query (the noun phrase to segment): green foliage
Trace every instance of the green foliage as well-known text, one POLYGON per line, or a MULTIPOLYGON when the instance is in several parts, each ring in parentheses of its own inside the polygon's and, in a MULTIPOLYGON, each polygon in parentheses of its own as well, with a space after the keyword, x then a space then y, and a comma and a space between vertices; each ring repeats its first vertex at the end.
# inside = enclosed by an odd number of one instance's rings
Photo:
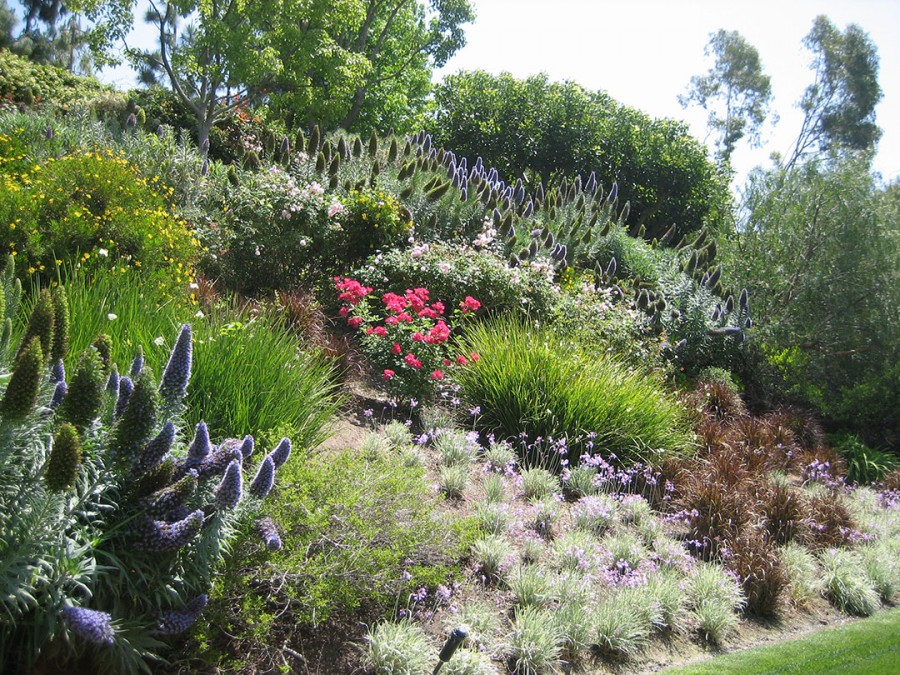
POLYGON ((502 438, 516 437, 523 432, 529 439, 568 438, 570 463, 576 466, 587 434, 596 433, 595 444, 610 454, 615 453, 619 462, 630 463, 639 460, 654 462, 666 454, 684 449, 688 440, 681 417, 681 409, 652 380, 639 373, 629 373, 613 359, 589 359, 576 344, 565 343, 546 329, 532 329, 516 320, 499 320, 491 323, 475 325, 467 331, 463 344, 464 350, 477 352, 482 359, 459 373, 463 396, 470 406, 481 406, 480 427, 502 438))
POLYGON ((70 424, 64 423, 59 428, 54 436, 51 450, 47 463, 45 477, 47 488, 52 492, 60 492, 72 488, 75 484, 82 459, 82 445, 77 429, 70 424))
POLYGON ((89 345, 80 355, 68 386, 68 392, 60 408, 60 417, 78 428, 85 429, 98 415, 103 403, 105 380, 103 363, 97 349, 89 345))
POLYGON ((428 672, 436 659, 435 648, 422 628, 409 622, 383 622, 374 626, 366 637, 366 644, 365 660, 367 665, 377 675, 421 675, 428 672))
POLYGON ((505 650, 511 660, 516 671, 526 673, 555 673, 561 671, 562 646, 563 638, 562 629, 552 611, 529 606, 521 609, 517 609, 513 618, 512 627, 506 638, 507 645, 505 650))
POLYGON ((148 180, 144 179, 125 159, 110 150, 94 152, 77 151, 59 158, 49 157, 44 164, 33 163, 21 173, 4 175, 0 188, 0 212, 3 216, 0 231, 10 250, 19 257, 18 270, 22 279, 34 275, 45 283, 56 278, 63 263, 120 273, 126 267, 139 267, 148 275, 165 271, 154 280, 168 289, 190 281, 197 244, 183 221, 174 216, 148 180))
POLYGON ((680 235, 700 228, 705 223, 721 225, 727 221, 728 184, 707 158, 705 148, 690 136, 684 126, 671 120, 654 120, 638 111, 619 104, 603 92, 589 92, 572 82, 550 83, 545 74, 518 81, 507 73, 495 76, 479 70, 448 76, 435 92, 438 109, 432 129, 436 141, 466 157, 482 156, 486 164, 496 166, 505 180, 529 174, 548 183, 553 177, 596 174, 606 188, 618 180, 621 202, 631 202, 630 226, 646 225, 648 239, 658 238, 675 222, 680 235))
POLYGON ((823 587, 826 597, 840 610, 860 616, 869 616, 880 608, 880 598, 865 570, 860 555, 852 550, 830 549, 819 554, 819 560, 823 573, 823 587))
POLYGON ((851 434, 840 434, 831 437, 830 442, 834 450, 839 454, 846 464, 847 468, 847 480, 853 483, 868 484, 878 481, 897 467, 900 463, 896 457, 884 451, 868 447, 858 436, 851 434))
POLYGON ((858 433, 871 445, 886 444, 900 426, 897 407, 887 402, 897 400, 900 384, 900 322, 895 308, 900 305, 900 284, 898 280, 900 192, 896 186, 879 187, 862 157, 846 157, 828 163, 812 162, 787 170, 756 171, 751 177, 746 195, 746 225, 724 246, 725 274, 749 289, 757 322, 757 343, 760 348, 743 378, 762 398, 773 398, 779 393, 813 406, 845 428, 858 433))
POLYGON ((339 221, 346 237, 342 252, 345 263, 349 265, 357 264, 372 254, 373 250, 391 249, 404 244, 412 223, 405 214, 401 205, 395 198, 381 191, 365 190, 360 191, 352 190, 343 201, 343 210, 339 217, 339 221))
POLYGON ((112 92, 112 87, 100 84, 95 78, 77 76, 65 69, 50 65, 36 64, 27 59, 4 49, 0 51, 0 97, 10 102, 23 103, 49 101, 55 105, 65 107, 77 102, 83 102, 98 95, 112 92))
POLYGON ((720 643, 737 627, 738 619, 735 612, 744 606, 745 599, 737 581, 720 567, 710 563, 705 563, 698 566, 688 582, 687 592, 692 613, 697 621, 700 634, 704 639, 715 644, 720 643))
POLYGON ((44 362, 39 337, 32 337, 25 348, 20 350, 17 360, 0 405, 0 412, 5 420, 14 421, 23 419, 34 410, 37 401, 44 362))
POLYGON ((268 511, 282 526, 283 549, 274 556, 275 567, 268 564, 256 539, 244 539, 227 565, 219 592, 227 604, 245 604, 239 613, 210 617, 209 631, 222 629, 238 637, 236 645, 243 653, 266 648, 268 635, 255 636, 248 628, 258 624, 266 615, 278 614, 281 627, 291 631, 300 626, 315 626, 334 617, 344 617, 363 609, 377 613, 393 604, 395 598, 419 586, 443 584, 452 570, 453 559, 458 553, 453 527, 436 512, 433 491, 421 468, 405 466, 393 452, 363 456, 351 449, 327 456, 313 456, 292 461, 278 473, 281 486, 268 511), (248 582, 266 589, 258 606, 242 603, 248 582), (401 579, 404 569, 411 575, 408 581, 401 579))
POLYGON ((286 331, 278 320, 267 315, 252 316, 249 310, 231 309, 226 302, 209 309, 207 316, 196 316, 197 309, 184 300, 167 299, 160 293, 146 287, 138 273, 130 272, 119 276, 76 274, 67 288, 72 318, 72 351, 84 349, 98 332, 110 333, 113 344, 112 361, 121 364, 130 363, 139 345, 143 345, 148 363, 163 363, 172 344, 165 336, 173 334, 182 323, 191 322, 195 341, 192 379, 186 400, 186 422, 194 424, 204 419, 214 435, 253 435, 262 442, 272 442, 288 434, 300 447, 315 447, 325 436, 325 427, 338 404, 331 365, 286 331), (112 321, 108 318, 110 313, 118 317, 112 321))
POLYGON ((759 128, 765 120, 772 97, 770 77, 763 73, 758 51, 737 32, 720 29, 711 35, 705 50, 706 56, 715 55, 715 63, 706 75, 691 77, 688 95, 678 99, 685 108, 692 102, 709 111, 708 127, 719 135, 717 142, 719 158, 727 163, 734 150, 736 143, 748 133, 753 145, 759 145, 759 128))

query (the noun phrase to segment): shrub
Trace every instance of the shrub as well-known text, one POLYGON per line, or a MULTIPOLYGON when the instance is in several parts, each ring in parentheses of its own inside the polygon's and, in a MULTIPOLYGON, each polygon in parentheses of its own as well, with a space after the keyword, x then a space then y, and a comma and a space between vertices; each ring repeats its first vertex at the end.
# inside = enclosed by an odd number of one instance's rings
POLYGON ((802 539, 804 544, 815 550, 846 545, 850 543, 856 530, 855 523, 840 494, 834 490, 826 489, 813 490, 807 501, 808 507, 808 517, 802 539))
POLYGON ((332 202, 342 207, 336 216, 343 230, 343 244, 344 264, 348 270, 363 261, 376 250, 395 248, 406 243, 406 238, 413 224, 399 202, 392 196, 382 191, 364 189, 360 191, 353 190, 340 202, 332 202))
POLYGON ((559 503, 554 497, 550 496, 530 501, 533 510, 533 514, 531 518, 530 525, 535 532, 544 537, 551 537, 553 534, 553 529, 560 516, 560 510, 559 503))
MULTIPOLYGON (((532 439, 568 439, 568 462, 577 465, 582 449, 578 439, 595 432, 594 443, 622 462, 632 462, 640 458, 657 460, 663 455, 686 447, 688 438, 682 425, 680 408, 650 380, 625 370, 613 360, 588 360, 576 346, 562 342, 546 329, 531 329, 517 320, 500 320, 470 327, 462 343, 464 352, 477 352, 482 359, 458 373, 465 402, 482 410, 476 424, 501 437, 516 437, 523 434, 532 439)), ((546 467, 559 460, 545 456, 546 467)))
POLYGON ((442 463, 447 466, 458 465, 468 466, 473 460, 476 447, 465 433, 455 430, 445 430, 436 435, 432 444, 440 456, 442 463))
POLYGON ((785 544, 800 536, 805 526, 806 513, 802 493, 797 489, 792 487, 785 477, 770 478, 757 494, 759 514, 762 518, 766 533, 773 543, 780 545, 785 544))
POLYGON ((730 553, 725 562, 725 567, 736 575, 741 585, 746 601, 744 607, 748 613, 760 616, 772 616, 777 612, 782 593, 790 580, 780 558, 779 549, 762 533, 749 529, 727 543, 730 553))
POLYGON ((533 607, 525 607, 516 610, 511 628, 506 639, 506 652, 509 656, 516 671, 530 674, 545 673, 554 673, 561 670, 562 643, 563 637, 561 628, 553 612, 533 607))
POLYGON ((423 286, 429 289, 434 297, 443 300, 447 307, 457 307, 469 295, 478 298, 491 313, 519 313, 528 312, 535 316, 543 316, 553 304, 553 288, 549 281, 537 272, 527 268, 511 269, 504 259, 488 251, 477 250, 464 245, 435 242, 429 242, 406 249, 392 249, 374 257, 354 273, 354 277, 367 286, 403 289, 423 286))
POLYGON ((707 563, 698 566, 688 581, 687 590, 691 610, 698 623, 701 636, 713 643, 721 643, 736 627, 739 621, 735 612, 744 606, 745 600, 740 586, 734 577, 715 564, 707 563))
MULTIPOLYGON (((99 369, 86 370, 81 385, 74 379, 61 400, 68 410, 94 411, 92 420, 80 429, 61 421, 48 406, 51 388, 57 397, 63 380, 48 383, 42 372, 38 407, 15 420, 6 415, 0 427, 3 438, 0 466, 0 551, 4 564, 2 609, 7 620, 0 642, 0 667, 14 671, 30 671, 38 659, 60 671, 70 671, 81 658, 98 669, 129 673, 148 668, 165 644, 160 638, 189 630, 204 609, 216 567, 227 552, 237 527, 248 524, 258 515, 264 494, 245 494, 242 488, 240 441, 226 441, 213 448, 205 435, 202 449, 196 442, 186 449, 178 437, 176 426, 158 405, 156 385, 148 368, 136 374, 130 398, 123 403, 124 389, 103 391, 102 409, 93 402, 77 404, 74 399, 87 396, 105 381, 99 369)), ((182 374, 185 385, 190 375, 189 367, 182 374)), ((15 377, 9 381, 8 389, 17 385, 15 377)))
POLYGON ((512 523, 513 519, 509 506, 503 503, 480 503, 476 505, 473 517, 474 522, 481 531, 490 535, 499 535, 508 531, 512 523))
POLYGON ((705 413, 713 416, 720 420, 731 420, 746 414, 746 408, 735 385, 731 382, 720 379, 700 379, 695 384, 692 390, 690 400, 694 405, 705 413))
POLYGON ((432 398, 445 379, 451 379, 456 372, 480 358, 475 351, 460 353, 449 340, 457 322, 467 319, 482 306, 478 300, 469 296, 447 314, 448 309, 441 301, 431 299, 429 290, 421 287, 406 290, 403 296, 387 291, 377 303, 371 295, 373 288, 364 286, 354 279, 335 277, 335 287, 343 304, 340 311, 350 327, 359 330, 359 340, 362 349, 390 393, 404 399, 427 400, 432 398))
POLYGON ((856 484, 869 484, 880 480, 898 466, 898 459, 887 452, 868 447, 858 436, 850 434, 839 434, 830 438, 832 447, 842 458, 846 464, 847 470, 847 480, 856 484))
POLYGON ((64 107, 77 101, 84 101, 101 93, 111 92, 113 88, 101 84, 94 78, 77 76, 65 69, 47 64, 36 64, 5 49, 0 52, 0 97, 13 102, 32 102, 49 101, 64 107))
POLYGON ((492 663, 490 656, 482 652, 461 648, 456 651, 451 658, 442 669, 443 675, 499 675, 499 671, 496 666, 492 663))
POLYGON ((550 496, 560 491, 560 483, 558 478, 546 469, 539 467, 533 467, 522 471, 520 475, 521 481, 521 485, 525 499, 529 500, 534 499, 542 499, 550 496))
POLYGON ((405 622, 383 622, 374 626, 366 636, 365 659, 366 665, 378 675, 421 675, 428 672, 432 664, 437 661, 434 647, 425 632, 417 625, 405 622))
POLYGON ((593 633, 591 644, 604 654, 611 656, 632 656, 648 646, 651 633, 651 624, 635 605, 631 594, 619 591, 600 603, 593 612, 591 618, 593 633))
POLYGON ((883 602, 890 603, 900 586, 900 563, 897 558, 900 548, 895 540, 882 540, 859 548, 863 566, 867 576, 883 602))
POLYGON ((22 279, 34 275, 44 283, 57 279, 64 263, 91 269, 105 269, 111 274, 120 274, 127 268, 140 268, 148 278, 170 290, 193 281, 193 266, 197 253, 197 242, 187 229, 187 224, 173 215, 162 196, 123 157, 107 151, 76 152, 57 159, 49 158, 45 164, 34 164, 20 174, 7 174, 0 185, 0 233, 18 259, 17 268, 22 279))
POLYGON ((400 449, 405 446, 410 445, 413 441, 412 435, 408 427, 403 423, 395 420, 385 425, 383 431, 384 434, 391 444, 394 449, 400 449))
POLYGON ((547 571, 536 565, 519 565, 507 575, 506 582, 513 595, 516 606, 521 607, 533 607, 538 608, 547 607, 553 599, 553 579, 547 576, 547 571))
POLYGON ((482 482, 482 486, 485 496, 485 500, 489 503, 499 503, 504 501, 506 494, 505 479, 498 475, 494 474, 487 474, 482 482))
POLYGON ((509 541, 502 537, 494 534, 490 534, 473 542, 471 546, 471 552, 473 560, 477 566, 480 573, 486 581, 498 580, 502 572, 511 564, 514 553, 513 549, 509 541))
POLYGON ((880 598, 865 570, 860 555, 856 552, 837 549, 829 549, 818 554, 823 573, 823 586, 825 595, 834 606, 843 611, 860 616, 868 616, 880 608, 880 598))
POLYGON ((790 542, 781 548, 781 559, 787 573, 788 580, 787 591, 793 604, 802 607, 808 606, 822 591, 821 581, 819 577, 819 569, 815 556, 804 547, 795 542, 790 542))

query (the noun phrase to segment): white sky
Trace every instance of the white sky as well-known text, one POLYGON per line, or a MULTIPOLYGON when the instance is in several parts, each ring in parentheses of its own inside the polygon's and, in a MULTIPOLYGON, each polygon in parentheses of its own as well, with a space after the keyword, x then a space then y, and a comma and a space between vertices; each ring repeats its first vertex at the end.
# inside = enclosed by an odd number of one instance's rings
POLYGON ((552 80, 570 79, 589 89, 603 89, 617 100, 654 116, 687 120, 696 138, 706 138, 706 112, 698 108, 683 111, 676 98, 686 90, 691 76, 704 73, 713 63, 703 55, 710 34, 720 28, 739 31, 760 53, 764 71, 771 76, 774 97, 772 108, 781 118, 775 126, 768 122, 762 133, 763 148, 753 151, 744 140, 732 157, 739 181, 751 167, 767 163, 771 152, 789 153, 803 120, 795 105, 811 81, 810 55, 801 42, 818 14, 825 14, 841 31, 850 23, 858 23, 877 45, 880 61, 879 80, 885 96, 875 111, 883 133, 874 167, 887 179, 900 178, 900 3, 896 0, 598 0, 473 0, 478 19, 467 29, 467 46, 455 55, 439 75, 470 69, 482 69, 496 74, 506 70, 518 78, 545 71, 552 80))
MULTIPOLYGON (((774 98, 772 109, 781 117, 776 126, 768 122, 762 133, 763 148, 753 150, 743 141, 733 156, 738 185, 751 167, 767 163, 771 152, 789 153, 802 121, 795 105, 812 79, 809 54, 801 43, 818 14, 825 14, 841 31, 850 23, 858 23, 877 45, 880 61, 879 81, 885 95, 877 109, 877 121, 883 131, 874 167, 887 181, 900 177, 900 0, 472 0, 478 16, 466 29, 467 44, 435 77, 460 70, 480 68, 495 73, 507 71, 520 78, 545 71, 552 80, 570 79, 589 89, 604 89, 617 100, 654 116, 686 120, 697 138, 706 138, 706 113, 698 108, 683 111, 676 98, 685 91, 691 76, 704 73, 712 63, 702 53, 711 33, 720 28, 739 31, 760 53, 765 72, 771 76, 774 98)), ((101 78, 124 88, 135 85, 128 69, 117 69, 101 78)), ((131 39, 134 44, 151 45, 153 37, 141 21, 143 1, 136 11, 138 34, 131 39)))

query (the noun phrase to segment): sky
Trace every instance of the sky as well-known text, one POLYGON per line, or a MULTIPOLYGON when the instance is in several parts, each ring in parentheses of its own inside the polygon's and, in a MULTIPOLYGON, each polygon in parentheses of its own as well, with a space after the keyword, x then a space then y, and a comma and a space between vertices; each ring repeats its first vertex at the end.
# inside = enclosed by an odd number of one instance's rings
MULTIPOLYGON (((900 178, 900 0, 471 0, 478 16, 466 29, 467 43, 434 78, 466 69, 483 69, 493 73, 508 72, 522 78, 545 71, 552 80, 572 80, 591 90, 602 89, 619 101, 654 116, 685 120, 700 141, 707 138, 706 112, 698 108, 683 110, 677 96, 686 92, 691 76, 705 73, 713 63, 703 52, 711 33, 719 29, 736 30, 759 51, 764 71, 771 77, 777 123, 767 122, 762 132, 763 147, 754 150, 743 140, 732 158, 738 186, 752 167, 769 164, 771 153, 789 154, 803 119, 795 105, 812 79, 811 56, 801 43, 817 15, 824 14, 841 30, 853 22, 867 32, 878 48, 883 99, 875 111, 883 132, 874 166, 886 181, 900 178)), ((102 79, 126 88, 134 85, 134 77, 126 68, 103 73, 102 79)), ((146 26, 140 25, 130 43, 147 47, 154 38, 146 26)))

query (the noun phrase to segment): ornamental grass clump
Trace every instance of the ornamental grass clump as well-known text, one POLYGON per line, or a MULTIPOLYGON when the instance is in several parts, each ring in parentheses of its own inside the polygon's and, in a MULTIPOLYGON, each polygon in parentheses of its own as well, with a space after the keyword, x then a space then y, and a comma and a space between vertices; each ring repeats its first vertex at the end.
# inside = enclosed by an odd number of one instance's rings
POLYGON ((461 396, 467 406, 481 408, 476 426, 500 439, 516 439, 522 463, 560 469, 566 464, 576 467, 587 443, 603 449, 606 458, 619 464, 629 464, 640 461, 657 462, 665 455, 686 449, 690 438, 681 406, 647 375, 628 371, 613 359, 590 356, 576 344, 567 342, 547 328, 535 328, 515 319, 502 318, 469 326, 460 345, 460 351, 479 353, 480 361, 458 371, 457 377, 462 387, 461 396), (556 440, 551 446, 535 441, 539 439, 556 440), (530 442, 523 444, 518 442, 523 436, 530 442), (568 439, 568 445, 560 444, 560 439, 568 439))
POLYGON ((364 649, 365 661, 368 668, 379 675, 417 675, 428 672, 437 660, 437 653, 423 629, 408 621, 380 623, 372 627, 366 636, 366 644, 364 649))
POLYGON ((824 595, 837 609, 859 616, 869 616, 879 609, 881 605, 879 593, 875 590, 874 585, 865 570, 863 559, 857 552, 840 549, 829 549, 819 554, 818 559, 822 569, 824 595))
POLYGON ((723 570, 721 566, 713 563, 703 563, 696 568, 687 583, 688 604, 702 638, 714 644, 721 644, 738 626, 738 617, 736 612, 745 606, 745 598, 738 582, 734 576, 723 570))
MULTIPOLYGON (((124 398, 123 376, 116 387, 108 390, 109 368, 103 364, 110 343, 98 340, 81 355, 57 409, 49 405, 65 383, 65 368, 58 362, 48 369, 41 354, 40 340, 36 335, 22 351, 15 369, 21 374, 23 359, 32 368, 28 378, 8 376, 0 416, 0 559, 3 563, 0 615, 4 616, 0 640, 0 671, 29 673, 39 661, 57 673, 83 669, 121 672, 149 670, 165 645, 165 637, 189 630, 205 606, 212 578, 241 522, 255 518, 274 479, 274 469, 288 458, 291 445, 285 440, 263 461, 248 491, 243 486, 241 441, 230 438, 214 446, 204 425, 199 425, 189 449, 180 439, 178 418, 161 421, 159 393, 149 367, 133 369, 134 389, 124 398)), ((179 404, 190 378, 190 362, 182 357, 189 344, 181 343, 169 364, 180 363, 177 379, 170 379, 179 404)), ((277 548, 274 522, 261 532, 266 548, 277 548)), ((0 377, 9 373, 9 351, 0 352, 0 377)), ((67 326, 62 320, 55 325, 64 332, 67 326)), ((67 336, 57 333, 63 345, 67 336)))

